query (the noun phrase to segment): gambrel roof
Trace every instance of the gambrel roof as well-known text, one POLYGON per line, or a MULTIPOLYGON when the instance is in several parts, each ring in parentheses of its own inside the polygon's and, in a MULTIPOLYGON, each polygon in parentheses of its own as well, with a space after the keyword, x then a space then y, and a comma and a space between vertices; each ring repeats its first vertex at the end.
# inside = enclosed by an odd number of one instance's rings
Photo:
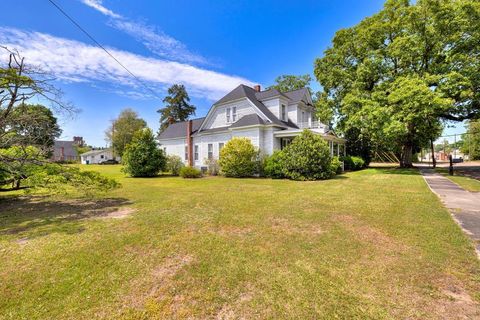
MULTIPOLYGON (((238 128, 255 125, 262 125, 269 124, 286 129, 294 128, 298 128, 295 124, 290 121, 286 122, 281 120, 272 113, 272 112, 261 102, 278 96, 287 100, 289 105, 298 103, 302 101, 307 104, 310 102, 302 100, 310 95, 309 90, 305 88, 288 92, 281 92, 273 88, 258 92, 254 89, 248 86, 241 84, 216 102, 213 105, 208 114, 217 106, 245 98, 249 100, 260 112, 262 116, 255 114, 251 114, 243 116, 230 126, 208 129, 201 128, 209 115, 206 117, 193 120, 192 127, 192 134, 217 132, 227 130, 231 128, 238 128)), ((186 137, 187 121, 172 124, 164 131, 159 135, 158 139, 170 139, 186 137)))

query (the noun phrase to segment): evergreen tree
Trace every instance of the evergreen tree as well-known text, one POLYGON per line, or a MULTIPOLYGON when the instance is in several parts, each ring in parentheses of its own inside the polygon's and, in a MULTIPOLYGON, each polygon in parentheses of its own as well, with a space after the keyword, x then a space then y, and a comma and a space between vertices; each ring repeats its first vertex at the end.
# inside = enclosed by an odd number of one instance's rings
POLYGON ((184 85, 179 84, 175 84, 168 89, 168 95, 163 100, 165 106, 157 111, 160 113, 160 132, 164 131, 170 124, 187 120, 191 115, 195 115, 196 107, 190 103, 190 99, 184 85))

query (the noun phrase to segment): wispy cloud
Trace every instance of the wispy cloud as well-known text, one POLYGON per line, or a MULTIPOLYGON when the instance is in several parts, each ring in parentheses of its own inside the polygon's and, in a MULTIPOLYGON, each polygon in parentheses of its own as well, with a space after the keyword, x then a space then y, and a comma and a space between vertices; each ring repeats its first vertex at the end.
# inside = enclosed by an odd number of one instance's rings
MULTIPOLYGON (((57 78, 67 81, 99 83, 104 82, 122 86, 125 92, 131 95, 133 91, 145 94, 145 92, 132 77, 100 48, 77 41, 54 36, 38 32, 29 32, 14 28, 0 27, 0 44, 19 51, 25 58, 28 63, 38 65, 55 74, 57 78)), ((208 70, 187 64, 148 57, 113 48, 107 49, 139 78, 162 95, 166 86, 176 83, 183 83, 192 95, 213 100, 217 99, 236 86, 241 83, 252 84, 248 79, 208 70)))
POLYGON ((81 0, 84 4, 91 7, 105 15, 114 18, 122 18, 121 15, 117 14, 103 6, 102 1, 100 0, 81 0))
POLYGON ((202 64, 208 64, 208 60, 200 55, 193 53, 181 42, 165 33, 157 27, 148 24, 144 22, 134 21, 112 11, 104 6, 102 0, 80 0, 86 5, 100 12, 111 19, 106 23, 110 26, 127 34, 145 46, 149 50, 160 57, 175 61, 202 64))

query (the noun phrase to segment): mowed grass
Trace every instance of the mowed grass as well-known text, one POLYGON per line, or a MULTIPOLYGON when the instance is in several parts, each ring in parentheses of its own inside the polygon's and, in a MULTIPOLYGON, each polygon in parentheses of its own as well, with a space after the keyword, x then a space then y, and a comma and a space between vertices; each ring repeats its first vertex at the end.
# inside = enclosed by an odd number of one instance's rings
POLYGON ((480 181, 476 179, 460 174, 459 173, 454 171, 454 175, 450 176, 448 172, 448 169, 444 168, 436 168, 435 170, 446 177, 466 190, 474 192, 480 192, 480 181))
POLYGON ((138 179, 124 177, 119 166, 89 166, 121 181, 123 187, 97 200, 70 200, 2 197, 0 204, 0 319, 7 319, 278 319, 471 319, 480 317, 480 266, 471 243, 415 170, 371 169, 345 174, 333 180, 314 182, 297 182, 284 180, 208 178, 189 180, 173 177, 138 179), (117 212, 131 213, 126 217, 117 212))

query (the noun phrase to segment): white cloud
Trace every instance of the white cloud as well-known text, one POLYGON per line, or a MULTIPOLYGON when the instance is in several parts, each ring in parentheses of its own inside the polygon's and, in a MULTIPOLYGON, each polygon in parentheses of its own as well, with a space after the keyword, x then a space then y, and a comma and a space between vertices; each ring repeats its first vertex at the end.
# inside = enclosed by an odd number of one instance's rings
MULTIPOLYGON (((146 93, 139 84, 131 75, 101 49, 81 42, 53 36, 48 34, 36 32, 29 32, 14 28, 0 27, 0 44, 19 51, 25 58, 26 62, 40 66, 44 69, 53 72, 57 78, 71 82, 87 81, 92 83, 105 82, 117 85, 122 85, 126 92, 136 91, 140 93, 146 93)), ((163 95, 164 88, 174 83, 182 83, 193 96, 214 100, 219 98, 241 83, 251 85, 252 83, 247 79, 204 69, 186 64, 148 57, 113 48, 108 48, 109 51, 140 79, 160 93, 156 95, 163 95)))
POLYGON ((187 49, 186 45, 155 27, 142 22, 133 21, 114 12, 103 6, 102 0, 80 0, 86 5, 113 19, 107 23, 108 25, 129 35, 142 44, 153 53, 163 58, 181 62, 208 64, 207 59, 206 59, 200 55, 192 53, 187 49))
POLYGON ((102 1, 103 0, 81 0, 84 4, 91 7, 105 15, 114 18, 120 18, 122 17, 118 14, 117 14, 103 6, 102 1))

